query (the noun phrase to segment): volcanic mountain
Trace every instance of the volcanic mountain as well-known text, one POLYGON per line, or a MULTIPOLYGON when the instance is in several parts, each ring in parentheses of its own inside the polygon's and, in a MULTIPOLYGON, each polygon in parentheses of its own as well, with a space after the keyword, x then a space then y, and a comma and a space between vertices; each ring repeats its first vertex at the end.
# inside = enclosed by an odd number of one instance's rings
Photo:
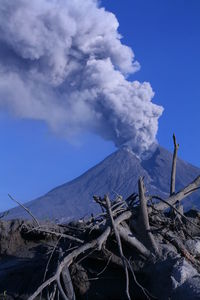
MULTIPOLYGON (((77 178, 69 182, 55 188, 39 198, 26 203, 26 207, 39 219, 49 219, 54 220, 56 219, 66 221, 79 218, 95 213, 98 207, 93 200, 93 195, 102 196, 108 192, 111 198, 116 197, 116 194, 120 194, 125 198, 134 192, 137 192, 137 183, 139 176, 144 176, 147 192, 160 195, 166 198, 169 194, 170 184, 170 178, 172 159, 172 154, 168 151, 159 145, 152 156, 146 159, 141 160, 128 148, 124 147, 115 152, 98 164, 77 178)), ((192 181, 200 174, 200 169, 178 158, 177 165, 176 192, 192 181)), ((191 196, 185 199, 183 203, 185 208, 200 207, 200 192, 196 192, 191 196)), ((20 206, 10 210, 7 218, 29 218, 30 216, 20 206)))

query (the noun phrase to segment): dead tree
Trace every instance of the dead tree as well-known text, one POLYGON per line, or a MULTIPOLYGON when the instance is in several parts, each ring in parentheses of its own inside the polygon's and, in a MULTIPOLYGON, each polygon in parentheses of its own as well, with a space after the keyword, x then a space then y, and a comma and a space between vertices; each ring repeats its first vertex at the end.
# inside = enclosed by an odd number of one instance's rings
POLYGON ((176 137, 174 133, 173 136, 174 148, 173 159, 172 163, 171 176, 170 193, 170 196, 174 194, 175 192, 175 187, 176 173, 176 169, 177 157, 177 153, 179 148, 179 144, 177 144, 176 137))
MULTIPOLYGON (((178 192, 174 194, 168 198, 167 197, 166 202, 167 202, 172 205, 175 205, 177 201, 182 201, 182 200, 190 195, 199 189, 200 189, 200 176, 198 176, 197 178, 184 188, 178 192)), ((162 211, 168 208, 168 205, 165 203, 161 202, 159 202, 159 203, 155 205, 155 208, 162 211)))
POLYGON ((152 234, 151 231, 149 223, 149 219, 147 207, 147 199, 145 196, 145 188, 143 178, 140 178, 138 184, 139 196, 140 204, 139 221, 138 226, 140 231, 141 237, 144 243, 150 250, 158 255, 159 253, 158 247, 152 234))

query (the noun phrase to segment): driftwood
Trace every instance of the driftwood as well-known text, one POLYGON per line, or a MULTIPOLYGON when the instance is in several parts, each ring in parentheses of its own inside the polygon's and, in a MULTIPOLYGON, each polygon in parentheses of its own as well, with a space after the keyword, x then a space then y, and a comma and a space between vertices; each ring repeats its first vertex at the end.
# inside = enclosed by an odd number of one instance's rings
POLYGON ((123 240, 137 251, 143 255, 144 256, 148 258, 150 256, 151 252, 151 251, 146 248, 144 244, 137 239, 131 231, 130 229, 126 229, 122 226, 120 225, 119 224, 117 228, 120 236, 123 240))
MULTIPOLYGON (((51 284, 52 282, 57 281, 57 283, 60 279, 60 276, 64 267, 67 266, 69 267, 73 260, 83 253, 84 253, 89 250, 94 248, 99 251, 101 250, 103 245, 106 241, 108 237, 111 232, 111 227, 107 226, 105 230, 103 232, 97 239, 93 240, 92 241, 85 244, 79 248, 73 251, 64 258, 59 265, 54 276, 53 276, 44 282, 35 292, 32 296, 28 298, 28 300, 32 300, 42 292, 44 288, 45 288, 51 284)), ((131 212, 127 211, 122 214, 115 220, 115 224, 116 226, 120 224, 121 222, 126 220, 130 218, 131 216, 131 212)))
POLYGON ((130 300, 129 285, 129 277, 128 268, 127 264, 126 259, 123 253, 121 240, 120 237, 117 227, 115 224, 113 217, 113 213, 112 212, 110 200, 108 196, 106 194, 105 199, 107 207, 108 214, 110 218, 112 226, 117 242, 120 255, 123 265, 125 271, 126 279, 126 294, 128 299, 130 300))
POLYGON ((64 234, 62 233, 56 232, 52 230, 44 228, 41 226, 37 226, 39 227, 35 227, 28 231, 29 233, 31 232, 38 231, 39 233, 43 233, 49 235, 54 235, 58 237, 64 238, 75 242, 79 244, 83 244, 84 242, 84 241, 78 238, 71 235, 64 234))
POLYGON ((196 235, 200 234, 200 227, 198 222, 187 217, 176 205, 180 201, 200 188, 200 175, 191 183, 175 194, 176 161, 177 157, 178 145, 174 134, 173 138, 174 144, 174 152, 172 164, 170 195, 167 199, 154 195, 148 195, 145 190, 144 178, 139 178, 138 183, 138 193, 134 193, 125 200, 119 195, 112 202, 107 195, 103 197, 98 196, 94 196, 94 201, 100 206, 102 213, 85 220, 81 229, 74 225, 66 224, 61 224, 54 228, 41 226, 31 212, 26 210, 33 218, 37 226, 26 229, 26 235, 36 234, 40 234, 53 236, 57 240, 50 254, 45 270, 42 282, 33 293, 29 296, 28 300, 33 300, 44 295, 48 299, 57 299, 72 300, 79 299, 79 293, 82 293, 84 297, 90 299, 86 294, 91 282, 97 281, 114 266, 120 269, 122 276, 122 287, 125 299, 138 299, 135 296, 135 288, 140 294, 139 299, 158 299, 148 291, 145 285, 145 280, 142 284, 137 277, 137 270, 150 263, 158 262, 165 258, 164 250, 164 246, 169 245, 175 249, 174 255, 179 254, 192 264, 196 269, 200 271, 200 265, 198 259, 188 250, 184 244, 186 237, 191 239, 196 238, 196 235), (81 287, 81 283, 77 285, 73 269, 76 265, 83 273, 88 272, 82 280, 83 287, 81 287), (55 263, 56 251, 60 253, 60 257, 57 260, 57 265, 50 273, 49 270, 53 260, 55 263), (179 218, 173 218, 172 214, 164 211, 169 207, 179 218), (195 237, 188 230, 188 225, 195 229, 195 237), (154 203, 153 198, 160 202, 154 203), (97 268, 100 263, 101 269, 97 268))
MULTIPOLYGON (((74 300, 76 296, 69 270, 71 264, 80 257, 91 257, 94 251, 102 253, 103 257, 107 261, 106 265, 98 275, 105 271, 109 264, 115 264, 124 269, 126 277, 125 292, 127 299, 132 299, 130 291, 130 273, 134 278, 135 282, 137 282, 133 268, 129 260, 125 255, 122 248, 123 242, 145 259, 148 260, 153 254, 161 259, 162 257, 158 245, 154 236, 154 230, 150 225, 151 213, 159 212, 161 209, 161 204, 165 208, 169 206, 182 216, 184 219, 199 229, 199 226, 187 218, 173 206, 177 200, 181 201, 185 194, 190 193, 196 189, 200 183, 198 179, 178 193, 171 196, 166 200, 156 196, 152 196, 161 202, 152 206, 152 210, 148 210, 149 205, 148 201, 151 197, 146 197, 144 183, 141 177, 138 182, 139 198, 139 206, 134 207, 124 205, 123 199, 117 201, 111 202, 108 196, 96 198, 98 203, 105 210, 98 218, 93 217, 84 225, 90 232, 93 227, 100 233, 98 237, 85 243, 69 253, 62 259, 57 268, 55 274, 42 283, 34 293, 27 299, 33 300, 46 289, 47 291, 52 284, 56 284, 61 298, 67 300, 74 300), (112 235, 112 229, 116 239, 120 257, 111 251, 106 249, 106 242, 112 235), (140 229, 136 236, 127 223, 123 223, 134 217, 135 212, 135 208, 138 213, 136 224, 140 229), (106 208, 107 213, 105 213, 106 208)), ((176 247, 178 252, 194 265, 200 268, 198 261, 184 247, 178 236, 172 237, 169 233, 161 232, 163 238, 176 247)), ((61 235, 59 232, 59 238, 68 239, 76 244, 83 241, 77 237, 70 237, 66 234, 61 235)), ((151 295, 138 283, 146 300, 155 298, 151 295)), ((36 230, 46 232, 41 227, 36 230)), ((47 234, 52 232, 47 230, 47 234)), ((171 226, 169 221, 168 226, 171 226)), ((55 295, 55 286, 54 293, 55 295)))
MULTIPOLYGON (((187 186, 180 191, 174 194, 165 200, 170 204, 173 205, 175 205, 177 201, 178 202, 182 201, 185 198, 193 193, 199 189, 200 189, 200 177, 199 175, 196 179, 187 186)), ((158 210, 162 210, 162 211, 168 208, 168 205, 165 203, 161 202, 157 204, 156 203, 155 208, 158 210)))
POLYGON ((149 249, 157 254, 159 254, 158 246, 157 246, 150 228, 149 221, 149 219, 147 207, 147 200, 145 196, 145 190, 144 183, 142 178, 140 178, 138 184, 139 195, 140 203, 139 223, 138 227, 139 227, 141 238, 146 246, 149 246, 149 249))

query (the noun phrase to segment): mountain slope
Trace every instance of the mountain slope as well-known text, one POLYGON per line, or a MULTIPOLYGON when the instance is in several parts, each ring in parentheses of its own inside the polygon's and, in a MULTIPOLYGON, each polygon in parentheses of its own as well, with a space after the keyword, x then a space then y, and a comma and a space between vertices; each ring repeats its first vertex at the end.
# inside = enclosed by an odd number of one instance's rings
MULTIPOLYGON (((31 212, 40 219, 60 219, 67 220, 82 217, 96 211, 97 207, 93 201, 92 196, 96 194, 102 196, 106 193, 110 193, 111 198, 117 193, 125 197, 129 196, 133 192, 137 191, 137 183, 139 176, 144 176, 147 189, 148 192, 161 195, 167 197, 169 192, 171 167, 172 159, 172 154, 165 149, 159 146, 154 153, 151 158, 142 161, 131 151, 127 148, 122 148, 109 156, 97 165, 89 170, 79 177, 50 191, 45 195, 35 200, 29 202, 25 205, 31 210, 31 212)), ((200 174, 200 169, 179 159, 177 160, 177 171, 176 190, 180 189, 191 181, 200 174)), ((22 208, 18 207, 11 210, 7 218, 30 218, 22 208)), ((200 207, 198 200, 200 193, 196 193, 187 201, 185 201, 185 207, 188 208, 196 204, 200 207)))

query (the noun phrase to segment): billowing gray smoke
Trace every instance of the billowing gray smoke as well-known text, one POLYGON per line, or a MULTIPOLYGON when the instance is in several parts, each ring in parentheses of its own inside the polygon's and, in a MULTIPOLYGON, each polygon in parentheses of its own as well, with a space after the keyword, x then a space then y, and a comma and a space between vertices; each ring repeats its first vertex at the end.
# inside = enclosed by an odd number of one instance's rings
POLYGON ((131 49, 121 43, 121 37, 118 32, 118 21, 113 14, 99 7, 98 0, 0 0, 0 109, 7 109, 20 117, 42 120, 46 122, 55 132, 59 132, 70 138, 83 130, 91 131, 100 135, 107 140, 112 140, 117 147, 125 143, 131 143, 133 150, 139 154, 148 149, 155 140, 158 127, 158 119, 162 113, 163 108, 152 103, 151 101, 154 94, 149 83, 129 82, 126 77, 139 69, 139 63, 134 60, 134 55, 131 49))

